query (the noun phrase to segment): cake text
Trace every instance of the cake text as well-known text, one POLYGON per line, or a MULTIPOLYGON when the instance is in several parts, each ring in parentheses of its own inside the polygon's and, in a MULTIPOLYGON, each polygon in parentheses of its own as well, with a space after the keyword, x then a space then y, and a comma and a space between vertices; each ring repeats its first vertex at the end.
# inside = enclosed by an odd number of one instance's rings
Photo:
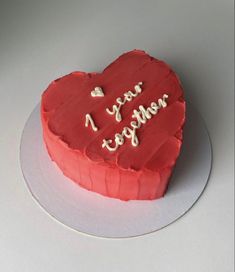
POLYGON ((88 126, 90 122, 92 128, 94 131, 98 131, 98 129, 95 124, 90 114, 86 114, 85 127, 89 127, 88 126))
POLYGON ((127 102, 132 101, 132 99, 139 95, 142 92, 141 85, 144 83, 140 82, 138 84, 134 86, 135 92, 129 91, 128 90, 125 94, 124 92, 124 98, 119 97, 116 99, 117 105, 116 104, 112 106, 112 110, 106 108, 107 113, 111 115, 115 115, 115 118, 117 122, 119 122, 123 119, 122 118, 120 111, 122 106, 127 102))
POLYGON ((114 139, 115 140, 107 139, 103 139, 102 148, 107 148, 110 152, 116 151, 119 147, 119 146, 123 145, 125 141, 125 137, 129 139, 131 139, 131 145, 135 147, 139 145, 139 141, 137 136, 136 134, 136 130, 138 129, 150 119, 155 115, 157 114, 159 109, 164 108, 168 105, 166 101, 169 95, 165 94, 164 94, 162 98, 158 99, 157 104, 156 102, 152 102, 149 107, 146 108, 142 105, 139 106, 138 110, 134 110, 133 113, 132 118, 137 120, 135 120, 130 122, 130 127, 124 127, 121 133, 116 133, 114 139))

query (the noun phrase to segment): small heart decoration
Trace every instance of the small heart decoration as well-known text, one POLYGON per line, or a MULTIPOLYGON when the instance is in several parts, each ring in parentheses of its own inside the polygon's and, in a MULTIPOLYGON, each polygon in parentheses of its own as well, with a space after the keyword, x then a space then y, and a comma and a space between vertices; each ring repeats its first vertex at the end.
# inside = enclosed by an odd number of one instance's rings
POLYGON ((100 73, 73 72, 52 82, 43 94, 41 102, 41 117, 44 141, 51 158, 65 175, 84 188, 102 195, 123 200, 150 200, 162 197, 166 192, 171 175, 180 152, 183 138, 182 134, 185 117, 185 102, 182 87, 178 77, 166 63, 155 58, 140 50, 133 50, 122 55, 109 65, 100 73), (93 99, 96 97, 104 97, 101 99, 93 99))
POLYGON ((94 90, 91 91, 91 96, 94 97, 104 97, 104 93, 101 87, 95 87, 94 90))

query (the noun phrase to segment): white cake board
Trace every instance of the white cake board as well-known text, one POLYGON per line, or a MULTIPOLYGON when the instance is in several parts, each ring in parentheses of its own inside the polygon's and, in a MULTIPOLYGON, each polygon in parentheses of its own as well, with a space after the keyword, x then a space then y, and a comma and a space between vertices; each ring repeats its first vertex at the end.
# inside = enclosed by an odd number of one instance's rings
POLYGON ((198 199, 202 193, 207 183, 210 174, 212 159, 212 154, 211 145, 208 133, 202 119, 196 110, 189 104, 187 108, 187 119, 184 132, 184 140, 181 154, 179 158, 166 195, 160 199, 152 201, 122 201, 105 197, 95 193, 85 190, 64 176, 60 170, 50 158, 43 143, 40 116, 40 107, 38 105, 31 114, 25 126, 22 136, 20 152, 20 158, 22 170, 28 187, 32 195, 43 208, 54 218, 73 229, 88 234, 102 237, 119 238, 138 236, 156 231, 174 222, 188 211, 198 199))

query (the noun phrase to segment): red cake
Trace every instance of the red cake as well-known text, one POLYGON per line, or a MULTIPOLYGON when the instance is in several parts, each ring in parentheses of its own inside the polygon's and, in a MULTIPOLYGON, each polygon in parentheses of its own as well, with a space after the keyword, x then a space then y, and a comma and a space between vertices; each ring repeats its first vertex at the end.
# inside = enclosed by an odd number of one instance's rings
POLYGON ((51 159, 55 162, 65 175, 81 186, 89 190, 106 196, 123 200, 150 200, 162 197, 165 193, 175 164, 180 152, 182 141, 182 130, 185 119, 185 102, 181 85, 177 76, 167 64, 150 56, 143 51, 133 50, 122 55, 100 73, 73 72, 52 82, 43 94, 41 102, 41 116, 44 141, 51 159))

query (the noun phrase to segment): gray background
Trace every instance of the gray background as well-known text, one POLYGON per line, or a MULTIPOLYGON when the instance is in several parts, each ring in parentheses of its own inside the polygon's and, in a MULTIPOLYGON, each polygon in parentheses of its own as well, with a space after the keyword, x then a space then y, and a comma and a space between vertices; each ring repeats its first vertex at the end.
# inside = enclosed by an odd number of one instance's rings
POLYGON ((208 272, 233 271, 233 131, 234 92, 233 77, 233 44, 233 4, 231 0, 211 1, 164 0, 158 1, 106 1, 0 1, 0 187, 0 271, 27 271, 163 271, 176 272, 193 271, 208 272), (33 201, 24 183, 19 164, 19 150, 20 138, 24 124, 30 113, 40 99, 40 95, 50 81, 74 70, 99 71, 123 52, 134 48, 141 48, 172 65, 181 78, 187 98, 193 103, 205 119, 212 141, 214 157, 213 169, 208 186, 199 201, 188 214, 170 226, 158 232, 145 236, 131 239, 117 240, 94 238, 73 231, 53 220, 33 201))

